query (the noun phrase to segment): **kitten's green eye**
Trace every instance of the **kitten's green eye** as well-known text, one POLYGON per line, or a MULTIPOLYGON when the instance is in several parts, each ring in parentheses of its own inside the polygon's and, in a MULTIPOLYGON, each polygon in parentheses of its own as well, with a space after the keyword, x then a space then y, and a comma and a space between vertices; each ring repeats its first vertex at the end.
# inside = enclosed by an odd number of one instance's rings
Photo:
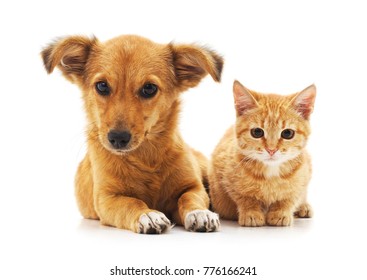
POLYGON ((263 129, 259 128, 253 128, 252 130, 251 128, 251 133, 252 137, 256 138, 260 138, 264 136, 264 132, 263 129))
POLYGON ((291 129, 285 129, 281 132, 281 136, 283 139, 287 139, 288 140, 293 138, 295 134, 295 131, 291 129))

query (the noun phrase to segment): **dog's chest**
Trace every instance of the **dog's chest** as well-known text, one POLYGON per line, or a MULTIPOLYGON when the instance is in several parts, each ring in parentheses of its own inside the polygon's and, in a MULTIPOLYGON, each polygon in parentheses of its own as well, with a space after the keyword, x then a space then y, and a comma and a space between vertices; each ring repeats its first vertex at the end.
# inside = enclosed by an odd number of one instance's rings
POLYGON ((129 196, 135 197, 142 200, 151 208, 155 208, 158 202, 160 194, 163 181, 164 181, 165 175, 159 167, 154 167, 144 166, 141 164, 138 166, 130 165, 129 167, 125 166, 122 173, 121 179, 123 182, 123 189, 127 189, 129 196))

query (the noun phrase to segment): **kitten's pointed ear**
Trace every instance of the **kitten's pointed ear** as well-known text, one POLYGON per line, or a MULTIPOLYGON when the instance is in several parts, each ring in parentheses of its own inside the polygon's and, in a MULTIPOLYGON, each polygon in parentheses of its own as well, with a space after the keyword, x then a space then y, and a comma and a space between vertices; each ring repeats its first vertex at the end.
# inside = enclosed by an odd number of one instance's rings
POLYGON ((87 60, 93 45, 96 43, 97 39, 95 38, 90 39, 86 37, 80 36, 71 36, 66 38, 58 40, 48 46, 44 48, 41 54, 44 64, 47 73, 52 73, 55 67, 58 67, 66 78, 73 82, 80 80, 82 78, 87 60))
POLYGON ((239 82, 235 79, 233 86, 233 92, 235 104, 236 111, 238 116, 242 115, 242 114, 248 110, 255 108, 257 104, 256 100, 251 92, 239 82))
POLYGON ((292 104, 296 110, 304 119, 308 120, 310 116, 313 111, 316 94, 316 86, 313 84, 311 85, 300 92, 296 94, 292 101, 292 104))
POLYGON ((187 89, 195 86, 208 74, 212 77, 214 81, 219 82, 221 77, 221 74, 223 66, 223 58, 219 55, 213 51, 206 48, 193 45, 178 45, 170 44, 173 60, 173 64, 177 81, 182 90, 186 90, 187 89))

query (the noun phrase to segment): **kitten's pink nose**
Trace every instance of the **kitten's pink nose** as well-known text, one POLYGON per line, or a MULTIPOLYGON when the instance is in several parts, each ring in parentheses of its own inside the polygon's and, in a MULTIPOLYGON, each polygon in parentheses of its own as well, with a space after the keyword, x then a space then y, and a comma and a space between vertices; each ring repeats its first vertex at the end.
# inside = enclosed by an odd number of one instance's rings
POLYGON ((272 156, 279 150, 277 148, 273 149, 265 148, 267 152, 268 152, 270 156, 272 156))

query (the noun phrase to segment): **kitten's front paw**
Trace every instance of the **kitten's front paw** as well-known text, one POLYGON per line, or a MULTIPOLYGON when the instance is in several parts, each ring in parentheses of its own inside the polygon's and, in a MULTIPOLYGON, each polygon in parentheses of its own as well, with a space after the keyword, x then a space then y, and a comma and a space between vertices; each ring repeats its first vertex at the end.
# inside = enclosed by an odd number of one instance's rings
POLYGON ((266 219, 267 224, 271 226, 289 226, 291 225, 293 221, 293 217, 290 213, 278 211, 274 211, 276 212, 268 212, 266 219))
POLYGON ((250 210, 239 214, 239 218, 238 222, 241 226, 256 227, 263 226, 265 223, 265 215, 262 213, 263 212, 250 210))
POLYGON ((139 233, 150 234, 158 234, 163 233, 172 228, 173 226, 166 216, 162 213, 161 212, 157 212, 151 211, 153 212, 146 213, 141 215, 139 219, 137 228, 138 228, 137 232, 139 233))
POLYGON ((313 216, 313 212, 312 208, 308 203, 304 203, 299 206, 297 210, 294 214, 296 216, 300 218, 311 218, 313 216))
POLYGON ((208 210, 195 210, 188 213, 185 218, 185 225, 184 225, 186 230, 197 232, 211 232, 219 230, 220 226, 219 215, 208 210))

